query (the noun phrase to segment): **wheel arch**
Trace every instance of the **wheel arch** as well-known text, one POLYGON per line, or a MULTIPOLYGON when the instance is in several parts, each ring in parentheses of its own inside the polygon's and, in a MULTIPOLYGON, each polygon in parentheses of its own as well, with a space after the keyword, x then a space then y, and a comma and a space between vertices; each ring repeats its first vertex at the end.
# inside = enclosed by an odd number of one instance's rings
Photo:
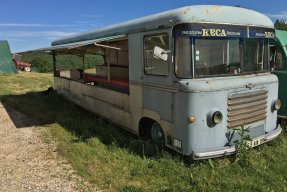
POLYGON ((148 139, 150 137, 150 133, 151 125, 155 122, 159 124, 160 126, 160 123, 152 118, 148 117, 142 117, 139 122, 138 126, 139 130, 139 135, 141 138, 148 139))
POLYGON ((145 109, 143 109, 143 116, 139 119, 138 124, 138 135, 142 138, 146 138, 146 136, 150 137, 150 130, 151 124, 155 122, 159 124, 162 130, 165 137, 166 145, 167 146, 171 148, 172 146, 171 139, 173 138, 174 130, 174 124, 168 121, 162 119, 160 115, 156 112, 151 110, 145 109))

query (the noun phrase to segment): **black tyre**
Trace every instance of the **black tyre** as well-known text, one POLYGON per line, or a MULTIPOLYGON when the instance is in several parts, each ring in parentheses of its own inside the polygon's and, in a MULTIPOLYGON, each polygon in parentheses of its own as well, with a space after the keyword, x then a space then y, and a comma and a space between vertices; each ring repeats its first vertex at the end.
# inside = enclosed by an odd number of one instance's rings
POLYGON ((24 71, 27 72, 31 72, 31 68, 29 67, 24 67, 24 71))
POLYGON ((151 125, 150 131, 151 139, 152 143, 160 150, 162 150, 164 148, 165 144, 165 138, 164 133, 161 127, 157 122, 153 122, 151 125))

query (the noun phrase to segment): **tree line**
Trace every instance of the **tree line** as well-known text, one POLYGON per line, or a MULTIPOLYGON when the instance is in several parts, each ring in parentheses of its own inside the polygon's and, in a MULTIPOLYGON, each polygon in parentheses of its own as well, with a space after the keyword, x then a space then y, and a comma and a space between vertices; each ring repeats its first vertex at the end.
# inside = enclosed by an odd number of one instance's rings
POLYGON ((283 30, 287 31, 287 21, 282 19, 282 20, 277 19, 274 24, 275 29, 279 30, 283 30))
MULTIPOLYGON (((81 69, 85 68, 86 69, 93 68, 97 65, 102 65, 104 62, 103 56, 99 55, 86 55, 85 58, 85 67, 83 64, 83 58, 75 55, 58 55, 56 58, 56 64, 57 69, 69 69, 74 68, 81 69)), ((50 55, 46 53, 23 53, 22 56, 22 61, 32 64, 32 67, 35 71, 39 72, 44 73, 52 72, 53 70, 53 66, 52 59, 53 61, 52 55, 50 55)))

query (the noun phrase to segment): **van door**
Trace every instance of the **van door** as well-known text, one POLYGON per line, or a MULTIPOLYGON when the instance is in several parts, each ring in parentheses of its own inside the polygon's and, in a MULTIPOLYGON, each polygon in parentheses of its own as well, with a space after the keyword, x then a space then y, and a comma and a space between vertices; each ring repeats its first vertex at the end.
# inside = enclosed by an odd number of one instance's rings
POLYGON ((172 41, 171 34, 170 30, 162 30, 158 31, 155 31, 142 34, 143 44, 143 58, 142 83, 143 89, 142 93, 143 107, 144 111, 158 120, 167 122, 171 124, 173 123, 173 96, 174 92, 173 83, 172 53, 172 41))

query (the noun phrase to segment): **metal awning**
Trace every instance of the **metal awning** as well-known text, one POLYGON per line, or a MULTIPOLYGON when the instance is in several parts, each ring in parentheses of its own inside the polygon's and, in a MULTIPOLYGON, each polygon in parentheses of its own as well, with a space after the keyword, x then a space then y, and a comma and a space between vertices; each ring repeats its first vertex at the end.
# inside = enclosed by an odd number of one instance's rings
POLYGON ((101 38, 90 40, 72 43, 59 45, 43 48, 32 50, 27 52, 46 52, 46 53, 54 51, 54 52, 68 54, 72 54, 79 53, 83 51, 83 48, 85 48, 87 52, 93 53, 93 51, 88 49, 92 47, 102 47, 105 45, 101 45, 97 43, 104 42, 108 42, 114 40, 120 39, 125 37, 125 35, 115 35, 117 36, 112 36, 101 38))

